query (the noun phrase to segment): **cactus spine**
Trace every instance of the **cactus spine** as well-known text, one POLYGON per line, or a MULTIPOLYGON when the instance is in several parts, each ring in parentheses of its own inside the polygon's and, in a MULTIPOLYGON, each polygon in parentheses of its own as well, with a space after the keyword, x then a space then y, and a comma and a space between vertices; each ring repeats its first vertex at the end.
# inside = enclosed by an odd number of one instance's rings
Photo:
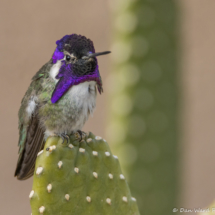
POLYGON ((112 73, 108 82, 110 98, 110 114, 106 137, 111 142, 113 152, 118 155, 122 165, 122 169, 125 174, 132 192, 137 198, 141 214, 160 215, 172 214, 172 209, 176 206, 177 180, 177 103, 177 70, 176 49, 177 37, 176 4, 174 0, 166 0, 162 1, 154 0, 112 0, 111 6, 113 14, 113 45, 111 49, 113 64, 112 73))
POLYGON ((39 153, 36 163, 32 190, 29 195, 32 211, 32 215, 37 215, 41 214, 48 215, 68 215, 72 214, 81 215, 98 215, 102 214, 107 215, 111 214, 120 215, 139 215, 136 199, 131 196, 127 183, 119 165, 118 158, 112 154, 106 141, 101 138, 90 133, 86 138, 79 143, 72 135, 70 139, 70 143, 66 144, 66 140, 62 145, 62 140, 57 137, 49 137, 46 142, 44 150, 39 153))

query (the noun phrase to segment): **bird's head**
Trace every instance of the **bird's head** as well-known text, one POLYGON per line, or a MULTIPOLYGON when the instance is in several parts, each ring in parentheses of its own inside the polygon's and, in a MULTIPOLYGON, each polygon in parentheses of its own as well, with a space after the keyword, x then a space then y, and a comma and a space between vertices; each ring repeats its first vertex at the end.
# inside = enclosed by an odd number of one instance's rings
POLYGON ((67 91, 71 87, 86 81, 96 81, 99 94, 103 91, 102 87, 102 83, 98 68, 97 60, 97 56, 106 54, 110 53, 109 51, 96 53, 92 41, 83 36, 75 34, 67 35, 62 38, 56 42, 57 46, 53 55, 52 60, 53 64, 60 63, 60 67, 58 75, 54 78, 59 79, 53 92, 51 99, 52 103, 56 103, 67 91))

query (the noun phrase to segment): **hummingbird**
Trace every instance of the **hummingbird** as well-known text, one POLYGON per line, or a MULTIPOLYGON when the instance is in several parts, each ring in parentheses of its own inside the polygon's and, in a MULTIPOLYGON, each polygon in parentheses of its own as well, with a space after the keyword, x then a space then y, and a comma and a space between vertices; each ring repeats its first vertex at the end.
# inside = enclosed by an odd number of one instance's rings
POLYGON ((44 148, 45 140, 50 136, 60 136, 63 140, 75 132, 79 132, 81 138, 83 134, 81 130, 90 115, 92 115, 96 105, 97 90, 100 94, 103 92, 102 81, 99 71, 98 66, 97 56, 108 54, 111 51, 99 52, 95 52, 94 46, 92 41, 84 36, 75 34, 65 36, 56 42, 57 46, 50 60, 33 76, 32 81, 21 102, 21 106, 19 110, 19 139, 18 143, 19 149, 19 155, 15 173, 15 177, 20 180, 25 180, 33 175, 35 166, 36 159, 38 152, 44 148))

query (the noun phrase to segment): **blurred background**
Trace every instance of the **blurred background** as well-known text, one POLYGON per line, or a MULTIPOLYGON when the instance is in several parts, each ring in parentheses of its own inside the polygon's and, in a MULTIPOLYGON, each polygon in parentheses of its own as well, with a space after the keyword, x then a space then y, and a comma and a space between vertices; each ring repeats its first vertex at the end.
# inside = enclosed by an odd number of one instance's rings
POLYGON ((31 213, 28 196, 32 186, 32 179, 25 181, 19 181, 13 176, 18 156, 18 119, 17 115, 21 100, 30 83, 32 77, 51 57, 56 46, 54 42, 67 34, 75 33, 84 35, 94 41, 96 51, 112 50, 112 54, 98 59, 100 71, 104 85, 104 94, 97 96, 97 108, 92 119, 90 118, 83 130, 92 132, 97 135, 104 137, 109 143, 113 152, 119 157, 123 170, 130 185, 132 194, 137 200, 141 214, 155 214, 164 215, 173 214, 172 210, 176 207, 181 207, 189 209, 206 207, 215 199, 215 187, 214 183, 215 171, 215 131, 215 101, 212 96, 215 91, 215 60, 215 26, 213 21, 215 17, 215 0, 162 0, 102 0, 80 1, 66 0, 59 1, 53 0, 21 1, 1 0, 0 5, 0 102, 0 117, 1 139, 0 162, 0 204, 1 214, 9 215, 14 214, 26 215, 31 213))

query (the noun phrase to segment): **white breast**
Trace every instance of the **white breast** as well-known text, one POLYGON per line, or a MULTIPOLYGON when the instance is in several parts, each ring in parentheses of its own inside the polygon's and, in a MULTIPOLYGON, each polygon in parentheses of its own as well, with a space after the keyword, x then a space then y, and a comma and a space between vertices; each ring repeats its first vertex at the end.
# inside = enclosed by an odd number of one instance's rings
POLYGON ((70 99, 71 103, 75 103, 77 108, 80 109, 78 108, 82 109, 82 113, 84 116, 88 116, 90 112, 91 116, 92 115, 96 105, 96 82, 94 81, 89 81, 91 82, 87 82, 81 83, 77 85, 72 86, 70 90, 68 91, 69 101, 70 99))

